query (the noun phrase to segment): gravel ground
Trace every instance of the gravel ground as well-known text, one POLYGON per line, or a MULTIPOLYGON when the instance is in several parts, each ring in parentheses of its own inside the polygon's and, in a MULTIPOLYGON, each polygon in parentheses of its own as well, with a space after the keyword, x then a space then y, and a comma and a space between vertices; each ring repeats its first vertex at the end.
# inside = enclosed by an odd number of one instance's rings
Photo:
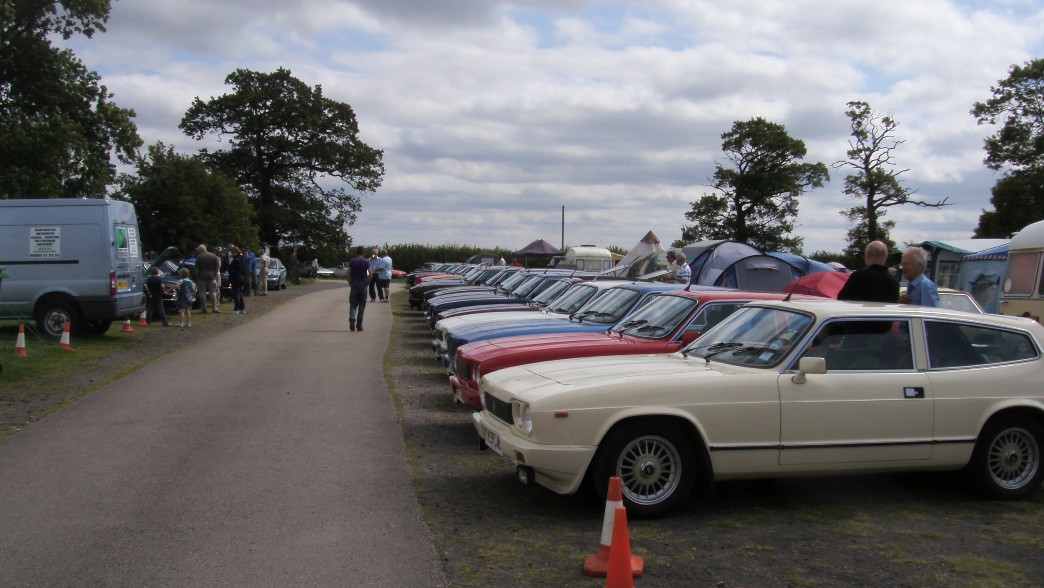
MULTIPOLYGON (((911 586, 1044 586, 1044 491, 1024 502, 983 502, 966 493, 956 473, 718 483, 714 499, 694 497, 685 507, 665 519, 630 521, 631 552, 645 559, 645 574, 634 582, 638 586, 911 586)), ((432 360, 429 329, 418 312, 409 308, 399 283, 392 303, 395 319, 385 363, 387 383, 398 408, 413 469, 417 494, 452 586, 604 586, 605 580, 582 575, 583 560, 598 549, 604 502, 587 494, 563 498, 540 487, 526 488, 516 482, 510 462, 490 452, 479 452, 468 408, 452 403, 445 372, 432 360)), ((153 358, 256 317, 278 304, 320 288, 343 287, 343 282, 309 282, 247 301, 248 315, 194 315, 192 331, 158 327, 139 329, 135 346, 116 345, 86 370, 45 376, 29 390, 13 390, 0 380, 0 426, 12 431, 153 358)), ((114 328, 107 337, 130 336, 114 328)))

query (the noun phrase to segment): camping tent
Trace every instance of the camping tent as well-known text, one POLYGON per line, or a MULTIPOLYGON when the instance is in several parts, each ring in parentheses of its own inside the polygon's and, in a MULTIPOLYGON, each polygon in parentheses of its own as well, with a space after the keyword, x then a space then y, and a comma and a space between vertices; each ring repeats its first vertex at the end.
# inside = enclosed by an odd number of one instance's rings
POLYGON ((720 285, 719 280, 728 269, 741 259, 755 255, 762 255, 761 251, 749 245, 737 242, 722 240, 712 240, 699 242, 682 248, 691 269, 690 284, 713 286, 720 285))
POLYGON ((797 268, 805 275, 823 271, 837 271, 838 268, 830 264, 814 260, 797 254, 781 252, 771 252, 766 254, 768 255, 782 259, 786 261, 791 265, 797 268))
POLYGON ((713 285, 718 286, 748 290, 775 292, 781 291, 785 285, 802 276, 803 272, 783 259, 768 255, 760 254, 744 257, 737 260, 725 269, 713 285))
POLYGON ((970 293, 988 313, 999 313, 999 306, 1001 290, 1001 283, 1005 275, 1008 253, 1008 243, 966 255, 961 258, 959 276, 959 288, 964 291, 970 293))
POLYGON ((528 257, 548 257, 564 255, 564 252, 542 239, 539 239, 532 242, 523 248, 511 254, 516 258, 520 257, 525 258, 525 264, 528 268, 528 257))
POLYGON ((631 248, 623 258, 615 265, 620 268, 625 268, 639 258, 664 250, 660 243, 659 239, 650 229, 635 246, 631 248))

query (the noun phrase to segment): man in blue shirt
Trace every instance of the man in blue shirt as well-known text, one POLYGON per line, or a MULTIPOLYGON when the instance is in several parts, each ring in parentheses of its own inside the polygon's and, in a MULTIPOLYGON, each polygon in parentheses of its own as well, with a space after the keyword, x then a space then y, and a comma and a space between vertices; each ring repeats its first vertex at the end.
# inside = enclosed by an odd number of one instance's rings
POLYGON ((390 286, 392 267, 392 260, 388 255, 386 250, 380 249, 379 256, 381 262, 377 275, 377 287, 379 291, 383 293, 381 301, 386 303, 390 302, 390 286))
POLYGON ((936 285, 924 275, 928 259, 928 253, 921 247, 909 247, 903 252, 901 264, 901 268, 904 278, 908 280, 906 292, 900 296, 900 302, 930 307, 939 307, 939 297, 936 285))
POLYGON ((351 331, 363 331, 363 317, 367 299, 367 289, 371 275, 370 264, 368 259, 364 257, 364 247, 360 246, 356 249, 357 256, 348 262, 348 271, 346 275, 350 287, 349 300, 349 326, 351 331))

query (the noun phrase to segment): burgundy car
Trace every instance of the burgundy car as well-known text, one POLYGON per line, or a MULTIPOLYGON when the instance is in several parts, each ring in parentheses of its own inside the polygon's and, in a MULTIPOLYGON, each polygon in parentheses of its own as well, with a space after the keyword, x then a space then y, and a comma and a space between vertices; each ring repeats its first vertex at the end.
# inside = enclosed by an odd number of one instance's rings
MULTIPOLYGON (((780 300, 787 296, 783 293, 724 290, 666 291, 652 295, 637 309, 607 331, 583 333, 559 333, 498 338, 461 345, 454 358, 455 366, 449 381, 454 400, 482 410, 478 382, 482 375, 508 367, 549 360, 596 356, 671 353, 679 350, 748 302, 755 300, 780 300)), ((791 298, 817 299, 809 296, 791 298)))

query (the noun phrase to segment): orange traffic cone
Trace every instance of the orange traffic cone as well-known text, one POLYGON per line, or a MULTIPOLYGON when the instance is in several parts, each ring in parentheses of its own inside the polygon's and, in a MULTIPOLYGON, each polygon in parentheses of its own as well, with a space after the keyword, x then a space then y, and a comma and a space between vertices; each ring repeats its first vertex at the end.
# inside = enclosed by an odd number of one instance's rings
POLYGON ((616 508, 614 520, 612 543, 607 576, 606 588, 634 588, 633 578, 635 575, 632 562, 633 558, 630 551, 627 521, 626 508, 622 506, 616 508))
POLYGON ((25 345, 25 335, 24 324, 20 324, 18 334, 16 338, 15 355, 22 357, 26 357, 27 353, 25 345))
MULTIPOLYGON (((615 514, 618 507, 623 507, 621 481, 619 477, 614 476, 609 479, 609 485, 603 523, 600 545, 597 553, 588 557, 585 561, 583 571, 585 575, 599 577, 606 577, 610 561, 610 549, 613 539, 615 514)), ((639 578, 642 574, 644 561, 639 557, 632 557, 632 565, 633 575, 639 578)))
POLYGON ((125 319, 121 331, 129 333, 134 332, 134 330, 132 327, 129 319, 125 319))
POLYGON ((138 326, 147 327, 149 326, 149 324, 146 317, 146 313, 147 312, 143 311, 141 313, 137 324, 138 326))
POLYGON ((63 333, 57 348, 67 350, 72 350, 70 342, 70 332, 71 322, 65 322, 63 328, 63 333))

